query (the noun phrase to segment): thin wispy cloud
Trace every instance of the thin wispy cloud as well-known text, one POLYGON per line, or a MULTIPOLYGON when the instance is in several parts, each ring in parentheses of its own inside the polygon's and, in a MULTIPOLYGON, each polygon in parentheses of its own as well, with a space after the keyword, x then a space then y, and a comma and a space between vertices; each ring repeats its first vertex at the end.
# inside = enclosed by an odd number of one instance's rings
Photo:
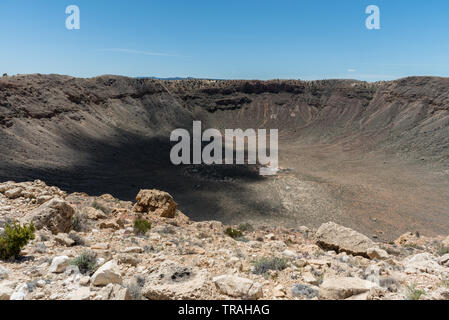
POLYGON ((438 64, 420 63, 359 63, 362 65, 376 66, 393 67, 448 67, 449 65, 449 64, 438 64))
MULTIPOLYGON (((355 73, 351 73, 350 78, 365 81, 374 81, 391 80, 395 80, 401 78, 402 76, 393 75, 389 74, 369 74, 355 73)), ((345 74, 334 74, 330 75, 330 74, 327 75, 325 74, 310 76, 301 77, 301 79, 306 80, 311 80, 334 79, 348 79, 349 77, 347 73, 345 74)))
POLYGON ((130 49, 120 48, 107 48, 103 49, 100 49, 96 51, 103 52, 112 52, 128 54, 143 55, 150 56, 154 56, 175 57, 182 57, 180 56, 182 55, 159 52, 147 51, 130 49))
POLYGON ((347 71, 351 73, 356 72, 356 69, 348 69, 347 71))

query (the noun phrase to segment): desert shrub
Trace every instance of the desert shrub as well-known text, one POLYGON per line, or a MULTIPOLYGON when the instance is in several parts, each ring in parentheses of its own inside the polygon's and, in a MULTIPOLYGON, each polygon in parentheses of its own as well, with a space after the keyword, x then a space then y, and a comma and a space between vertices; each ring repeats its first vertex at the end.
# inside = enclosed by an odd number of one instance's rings
POLYGON ((449 247, 441 246, 439 246, 437 252, 438 255, 442 256, 449 253, 449 247))
POLYGON ((423 249, 422 247, 417 244, 413 243, 408 243, 404 245, 405 248, 418 249, 423 249))
POLYGON ((288 264, 288 260, 283 258, 273 257, 263 257, 253 262, 254 270, 253 268, 253 273, 256 274, 265 274, 270 270, 280 271, 284 270, 287 266, 288 264))
POLYGON ((139 217, 140 218, 135 219, 134 224, 134 232, 139 235, 144 235, 151 229, 152 225, 152 223, 144 219, 139 217))
POLYGON ((412 285, 407 286, 407 291, 406 295, 408 300, 419 300, 423 294, 424 295, 426 293, 424 290, 420 290, 416 288, 416 284, 412 284, 412 285))
POLYGON ((110 210, 101 204, 96 200, 92 203, 92 205, 91 206, 96 209, 99 210, 108 215, 110 212, 110 210))
POLYGON ((311 286, 302 284, 297 284, 292 287, 291 292, 292 296, 297 297, 302 297, 310 299, 314 298, 319 296, 319 290, 318 290, 311 286))
POLYGON ((230 227, 229 227, 225 230, 225 234, 229 236, 234 239, 239 238, 243 236, 243 234, 240 230, 234 229, 230 227))
POLYGON ((243 223, 238 226, 238 230, 240 230, 242 232, 250 232, 254 230, 253 226, 249 223, 243 223))
POLYGON ((70 263, 72 265, 77 266, 81 273, 83 274, 92 275, 96 270, 98 266, 97 261, 97 257, 96 253, 89 251, 84 251, 77 257, 73 259, 70 263))
POLYGON ((322 274, 314 274, 316 280, 319 286, 320 285, 323 283, 324 279, 324 273, 320 273, 322 274))
POLYGON ((72 228, 74 231, 81 232, 85 232, 90 230, 89 224, 88 221, 85 216, 81 215, 77 213, 77 214, 74 215, 72 219, 72 228))
POLYGON ((76 214, 75 214, 72 219, 72 229, 76 231, 81 231, 81 219, 80 215, 76 214))
POLYGON ((7 223, 4 227, 4 234, 0 238, 0 258, 5 260, 10 258, 19 256, 22 249, 29 241, 35 238, 34 234, 35 228, 33 224, 25 225, 22 226, 16 222, 11 224, 7 223))
POLYGON ((142 288, 144 287, 145 283, 145 278, 139 275, 136 275, 126 286, 128 289, 131 296, 133 300, 141 300, 142 298, 142 288))

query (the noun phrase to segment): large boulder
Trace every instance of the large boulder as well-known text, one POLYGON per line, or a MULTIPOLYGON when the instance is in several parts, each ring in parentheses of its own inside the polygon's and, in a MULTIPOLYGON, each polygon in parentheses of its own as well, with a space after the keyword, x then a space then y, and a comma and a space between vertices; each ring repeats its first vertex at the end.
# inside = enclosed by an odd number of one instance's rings
POLYGON ((9 182, 0 183, 0 193, 5 193, 6 191, 11 189, 15 187, 16 183, 12 181, 7 181, 9 182))
POLYGON ((142 293, 146 297, 152 300, 191 300, 203 298, 201 295, 208 283, 209 277, 208 273, 204 270, 199 271, 190 267, 181 266, 172 261, 165 261, 160 265, 158 269, 147 278, 142 293))
POLYGON ((364 293, 377 286, 375 283, 365 280, 359 278, 351 277, 332 277, 324 279, 324 280, 320 287, 319 293, 321 299, 327 299, 334 300, 345 299, 358 294, 364 293))
POLYGON ((370 259, 386 260, 390 258, 389 254, 384 250, 376 247, 372 248, 370 248, 367 250, 367 254, 370 259))
POLYGON ((46 228, 54 234, 63 233, 67 233, 71 230, 72 226, 72 218, 75 213, 75 209, 67 202, 60 198, 55 198, 45 203, 34 210, 25 218, 26 222, 33 222, 34 226, 38 229, 46 228))
POLYGON ((17 188, 10 189, 6 191, 4 193, 6 197, 10 199, 14 199, 18 198, 22 196, 23 190, 21 187, 17 187, 17 188))
POLYGON ((438 258, 429 253, 425 252, 426 253, 421 253, 411 256, 407 257, 403 260, 404 272, 408 274, 414 274, 425 273, 443 276, 444 277, 449 276, 449 269, 442 266, 438 264, 438 258))
POLYGON ((161 217, 170 218, 174 218, 177 210, 177 204, 169 193, 153 189, 154 190, 141 190, 138 194, 136 198, 137 202, 134 207, 137 212, 142 213, 149 213, 154 214, 161 217))
POLYGON ((338 252, 345 252, 350 254, 363 256, 368 258, 367 251, 375 246, 374 242, 366 236, 351 229, 344 227, 332 222, 328 222, 321 225, 316 233, 316 241, 319 246, 327 250, 334 250, 338 252))
POLYGON ((262 298, 263 294, 262 285, 249 279, 240 277, 235 275, 230 275, 226 274, 228 275, 223 275, 213 278, 213 282, 214 282, 219 292, 226 295, 237 298, 248 299, 255 299, 262 298))
POLYGON ((118 268, 117 264, 113 259, 102 266, 92 275, 91 280, 91 284, 94 286, 105 286, 109 284, 122 284, 122 279, 119 268, 118 268))

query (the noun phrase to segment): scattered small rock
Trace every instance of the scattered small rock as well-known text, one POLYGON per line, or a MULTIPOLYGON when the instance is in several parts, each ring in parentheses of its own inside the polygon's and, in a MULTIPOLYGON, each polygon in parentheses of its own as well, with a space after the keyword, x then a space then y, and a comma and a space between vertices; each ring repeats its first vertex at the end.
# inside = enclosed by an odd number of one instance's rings
POLYGON ((263 297, 262 285, 249 279, 240 277, 235 275, 221 275, 213 278, 213 282, 214 282, 219 292, 226 295, 233 297, 245 299, 258 299, 263 297))
POLYGON ((375 248, 370 248, 367 250, 367 254, 370 259, 373 259, 386 260, 390 258, 389 254, 384 250, 379 248, 373 247, 375 248))
POLYGON ((69 260, 70 260, 68 256, 60 256, 53 258, 53 259, 51 263, 49 271, 53 273, 63 273, 68 265, 69 260))
POLYGON ((54 237, 55 241, 62 245, 69 247, 74 245, 75 243, 75 241, 68 236, 68 235, 64 233, 60 233, 54 237))

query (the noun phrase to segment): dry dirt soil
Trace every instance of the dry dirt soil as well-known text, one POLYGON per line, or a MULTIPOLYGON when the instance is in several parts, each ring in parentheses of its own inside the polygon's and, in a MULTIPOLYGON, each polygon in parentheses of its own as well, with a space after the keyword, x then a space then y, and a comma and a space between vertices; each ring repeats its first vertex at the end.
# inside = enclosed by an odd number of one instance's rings
POLYGON ((389 82, 367 83, 353 80, 299 81, 228 81, 194 80, 165 81, 108 76, 86 79, 55 75, 23 75, 0 79, 0 181, 25 181, 40 179, 70 192, 84 192, 94 195, 109 193, 120 199, 132 200, 140 189, 156 188, 171 193, 179 204, 179 208, 193 220, 218 220, 230 224, 250 222, 256 225, 308 226, 314 227, 331 220, 382 240, 390 240, 407 231, 417 231, 430 236, 449 233, 449 78, 413 77, 389 82), (254 128, 279 129, 279 159, 282 170, 274 177, 261 177, 254 166, 173 166, 168 155, 173 144, 169 140, 170 132, 177 127, 191 129, 193 120, 201 120, 204 128, 254 128))

